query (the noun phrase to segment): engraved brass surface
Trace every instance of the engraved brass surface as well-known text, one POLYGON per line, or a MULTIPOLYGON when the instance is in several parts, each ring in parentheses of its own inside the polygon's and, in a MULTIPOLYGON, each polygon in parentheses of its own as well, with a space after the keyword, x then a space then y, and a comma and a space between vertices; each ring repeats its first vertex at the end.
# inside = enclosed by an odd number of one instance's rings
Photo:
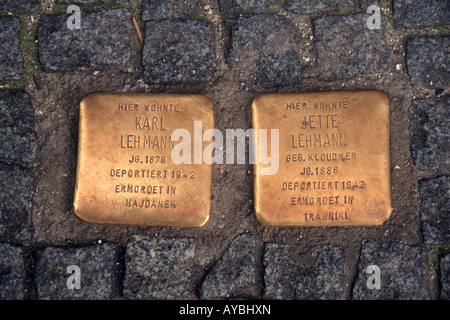
MULTIPOLYGON (((80 104, 79 138, 76 183, 74 201, 74 211, 83 220, 94 223, 158 226, 197 227, 204 225, 209 218, 211 205, 212 166, 203 162, 199 163, 192 160, 177 165, 172 161, 171 154, 174 147, 185 138, 172 139, 172 132, 177 129, 184 129, 190 134, 192 150, 190 155, 193 160, 195 135, 202 137, 202 131, 214 128, 213 103, 209 98, 201 95, 151 94, 118 94, 96 93, 85 97, 80 104), (201 121, 201 127, 194 125, 194 121, 201 121)), ((211 142, 202 142, 202 148, 211 142)))
MULTIPOLYGON (((390 182, 390 136, 389 103, 387 95, 377 91, 354 91, 352 92, 323 92, 292 94, 262 94, 255 99, 252 105, 252 120, 258 141, 260 136, 259 129, 266 129, 270 138, 270 129, 279 129, 279 168, 277 173, 272 175, 262 175, 260 169, 267 165, 261 165, 258 142, 255 148, 256 162, 254 169, 255 178, 254 183, 255 209, 258 219, 266 226, 327 226, 380 225, 388 218, 392 212, 390 182)), ((271 141, 269 137, 267 150, 271 151, 271 141)))

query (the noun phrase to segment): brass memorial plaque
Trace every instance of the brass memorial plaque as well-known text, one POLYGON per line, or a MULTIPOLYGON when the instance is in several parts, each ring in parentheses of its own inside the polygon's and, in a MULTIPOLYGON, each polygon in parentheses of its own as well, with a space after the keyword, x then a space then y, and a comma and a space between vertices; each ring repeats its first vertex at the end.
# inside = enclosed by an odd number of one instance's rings
POLYGON ((205 224, 209 218, 211 204, 212 164, 207 164, 196 157, 208 142, 202 142, 202 132, 214 128, 213 103, 208 97, 198 95, 154 94, 106 94, 98 93, 89 95, 82 100, 80 107, 78 156, 74 204, 74 211, 81 219, 94 223, 190 227, 199 227, 205 224), (185 148, 180 151, 176 161, 172 158, 172 152, 182 141, 185 148), (178 129, 177 137, 173 138, 172 133, 178 129))
POLYGON ((266 226, 328 226, 379 225, 389 218, 392 211, 390 184, 390 139, 389 102, 386 94, 375 91, 357 91, 353 92, 322 92, 294 94, 264 94, 257 97, 252 104, 253 124, 256 135, 255 154, 256 158, 254 187, 256 216, 266 226), (262 155, 270 155, 274 162, 274 153, 278 152, 279 166, 277 172, 262 174, 262 170, 270 165, 264 164, 259 151, 263 151, 262 155), (271 145, 275 142, 269 138, 275 134, 273 130, 279 129, 278 149, 271 145), (261 150, 261 146, 265 146, 260 133, 267 130, 267 150, 261 150))

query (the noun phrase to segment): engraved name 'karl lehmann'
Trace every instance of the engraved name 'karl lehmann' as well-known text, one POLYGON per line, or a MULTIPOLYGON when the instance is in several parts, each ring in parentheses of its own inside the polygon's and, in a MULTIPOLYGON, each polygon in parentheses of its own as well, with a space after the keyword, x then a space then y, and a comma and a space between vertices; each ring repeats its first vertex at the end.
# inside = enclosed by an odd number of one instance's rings
MULTIPOLYGON (((124 134, 120 136, 120 144, 121 148, 140 149, 140 148, 147 149, 145 148, 156 149, 171 149, 175 146, 170 135, 146 135, 124 134)), ((148 112, 179 112, 181 107, 177 104, 145 104, 141 106, 138 104, 134 104, 120 103, 117 110, 131 112, 137 112, 141 111, 148 112)), ((166 131, 166 120, 164 116, 135 116, 135 130, 152 130, 166 131)))

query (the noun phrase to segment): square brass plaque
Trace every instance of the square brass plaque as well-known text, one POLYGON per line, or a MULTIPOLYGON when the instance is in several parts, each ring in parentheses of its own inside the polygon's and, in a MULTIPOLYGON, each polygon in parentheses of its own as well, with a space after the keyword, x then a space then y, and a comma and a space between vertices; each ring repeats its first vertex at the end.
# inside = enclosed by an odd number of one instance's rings
POLYGON ((264 94, 257 97, 252 104, 253 126, 256 132, 257 142, 261 138, 260 129, 267 130, 268 154, 271 150, 271 129, 279 129, 279 167, 276 173, 262 175, 261 169, 270 165, 261 164, 260 147, 256 142, 255 153, 256 158, 254 188, 256 216, 266 226, 326 226, 379 225, 389 218, 392 211, 390 184, 390 137, 389 102, 386 94, 375 91, 357 91, 353 92, 337 92, 289 94, 264 94))
MULTIPOLYGON (((97 93, 85 97, 80 104, 78 158, 74 202, 74 212, 87 222, 113 224, 191 227, 199 227, 205 224, 209 218, 211 204, 212 166, 203 162, 199 163, 194 161, 194 142, 202 138, 202 131, 214 128, 213 103, 208 97, 198 95, 154 94, 109 94, 97 93), (172 160, 171 153, 175 146, 183 141, 185 136, 173 140, 171 132, 181 128, 190 140, 186 140, 191 147, 184 162, 176 165, 172 160)), ((200 140, 201 148, 210 143, 200 140)))

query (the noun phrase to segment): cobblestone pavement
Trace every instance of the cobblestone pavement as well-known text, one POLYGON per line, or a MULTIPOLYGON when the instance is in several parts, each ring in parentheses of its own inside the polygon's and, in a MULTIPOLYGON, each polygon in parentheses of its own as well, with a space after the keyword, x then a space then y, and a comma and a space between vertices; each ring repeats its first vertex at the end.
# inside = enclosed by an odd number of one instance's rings
POLYGON ((450 294, 449 103, 450 12, 447 0, 260 0, 222 0, 50 1, 0 1, 0 299, 7 299, 419 299, 449 299, 450 294), (78 107, 82 98, 92 92, 198 93, 213 99, 216 129, 251 128, 251 103, 258 94, 265 92, 297 92, 377 89, 389 95, 391 122, 391 170, 393 214, 382 226, 368 227, 264 228, 254 216, 251 165, 213 165, 212 216, 204 227, 196 229, 97 225, 82 221, 72 211, 78 136, 78 107), (81 30, 67 28, 67 6, 77 4, 81 10, 81 30), (366 22, 371 15, 365 11, 371 3, 381 7, 381 29, 368 29, 366 22), (66 287, 72 266, 79 266, 80 290, 66 287), (370 266, 376 266, 381 274, 379 289, 368 285, 370 266), (143 36, 141 43, 133 18, 143 36))

